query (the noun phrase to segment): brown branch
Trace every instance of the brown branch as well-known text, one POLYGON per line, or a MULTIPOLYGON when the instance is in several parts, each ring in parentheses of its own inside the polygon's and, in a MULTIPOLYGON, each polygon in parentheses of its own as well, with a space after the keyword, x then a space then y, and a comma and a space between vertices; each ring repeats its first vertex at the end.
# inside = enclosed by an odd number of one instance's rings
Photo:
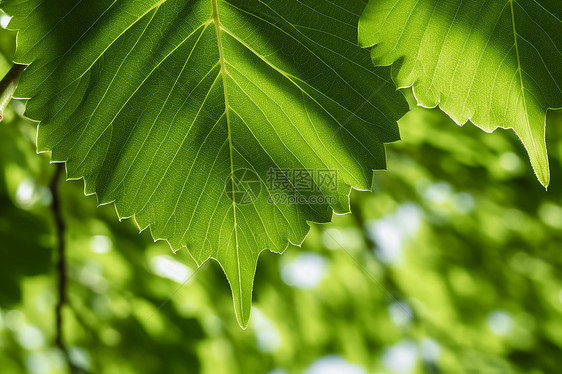
POLYGON ((63 218, 60 200, 59 190, 59 186, 61 178, 64 174, 64 164, 58 164, 50 185, 50 189, 52 197, 52 203, 51 208, 53 213, 57 240, 57 260, 56 267, 58 275, 58 299, 55 310, 56 318, 56 329, 55 344, 60 349, 63 354, 69 370, 73 374, 77 374, 83 372, 80 368, 73 364, 67 347, 64 340, 63 333, 63 308, 67 302, 67 275, 65 251, 65 234, 66 226, 63 218))

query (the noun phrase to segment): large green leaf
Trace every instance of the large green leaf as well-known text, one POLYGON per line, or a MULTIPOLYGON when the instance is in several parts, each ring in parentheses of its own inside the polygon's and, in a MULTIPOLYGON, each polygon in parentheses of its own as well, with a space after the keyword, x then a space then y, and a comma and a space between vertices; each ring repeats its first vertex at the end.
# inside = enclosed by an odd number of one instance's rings
POLYGON ((376 65, 389 65, 394 63, 393 77, 399 88, 412 86, 419 104, 428 107, 439 106, 459 124, 470 121, 487 131, 492 131, 498 127, 513 128, 524 143, 538 178, 547 187, 550 178, 545 140, 545 118, 547 109, 562 108, 562 3, 557 0, 370 0, 361 18, 359 28, 359 41, 362 46, 373 46, 372 57, 376 65))
POLYGON ((259 253, 266 248, 281 253, 289 243, 300 244, 310 229, 306 221, 328 222, 333 212, 347 213, 349 188, 370 189, 373 170, 385 167, 384 143, 399 139, 396 121, 406 110, 405 100, 386 79, 376 74, 368 52, 357 46, 357 22, 365 4, 360 0, 266 0, 141 0, 6 0, 2 8, 14 17, 9 27, 19 29, 16 62, 31 64, 23 74, 15 96, 29 98, 26 115, 39 121, 38 151, 51 151, 53 161, 65 161, 68 178, 84 178, 86 194, 96 194, 100 204, 115 202, 119 217, 134 217, 141 230, 149 226, 154 239, 167 239, 175 250, 185 247, 199 264, 212 257, 222 265, 231 286, 238 320, 243 327, 249 319, 254 274, 259 253), (312 178, 314 186, 296 185, 295 174, 312 178), (269 199, 274 193, 285 198, 301 198, 298 202, 269 199), (335 184, 325 183, 327 175, 338 178, 335 184), (276 185, 285 185, 280 191, 270 183, 274 173, 276 185))

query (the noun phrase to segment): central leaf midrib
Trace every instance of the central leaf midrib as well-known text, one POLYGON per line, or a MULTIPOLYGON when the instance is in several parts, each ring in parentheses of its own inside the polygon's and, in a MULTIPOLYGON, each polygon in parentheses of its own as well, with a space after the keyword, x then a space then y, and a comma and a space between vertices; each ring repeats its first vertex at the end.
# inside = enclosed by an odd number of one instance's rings
MULTIPOLYGON (((222 41, 221 23, 220 20, 218 10, 217 0, 212 0, 212 19, 215 25, 216 35, 219 53, 220 71, 223 82, 223 89, 227 127, 229 147, 230 166, 231 172, 230 176, 232 193, 232 200, 234 228, 235 246, 237 266, 239 299, 240 303, 240 312, 244 314, 242 291, 242 287, 239 255, 237 227, 236 205, 235 198, 234 171, 233 148, 231 127, 229 99, 228 93, 226 63, 224 56, 224 51, 222 41)), ((245 316, 241 315, 241 320, 245 320, 245 316)))
POLYGON ((525 114, 525 118, 529 134, 532 140, 533 146, 533 151, 536 152, 537 148, 535 141, 534 136, 531 129, 530 120, 528 114, 528 109, 526 101, 526 97, 523 78, 518 43, 518 34, 516 29, 514 9, 513 4, 513 0, 509 0, 510 7, 510 11, 512 24, 512 28, 514 39, 514 43, 515 51, 517 62, 517 69, 519 77, 520 83, 521 92, 525 114))

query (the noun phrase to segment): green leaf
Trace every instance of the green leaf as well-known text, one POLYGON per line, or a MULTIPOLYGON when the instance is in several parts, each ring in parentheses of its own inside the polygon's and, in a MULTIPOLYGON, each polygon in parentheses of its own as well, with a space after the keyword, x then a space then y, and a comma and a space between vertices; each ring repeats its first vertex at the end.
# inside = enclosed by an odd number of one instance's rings
POLYGON ((133 217, 141 230, 149 227, 154 238, 168 240, 173 249, 187 248, 199 265, 211 257, 220 263, 231 286, 238 322, 246 327, 251 309, 251 295, 258 256, 265 249, 281 253, 289 243, 301 244, 309 229, 307 221, 329 222, 333 209, 340 214, 349 211, 349 188, 371 189, 372 169, 385 168, 384 143, 398 140, 397 120, 408 110, 404 99, 380 74, 387 75, 388 69, 374 69, 368 51, 357 46, 357 23, 364 6, 363 1, 293 0, 209 0, 77 1, 7 0, 2 8, 14 17, 9 27, 19 29, 16 62, 30 65, 23 74, 15 96, 28 99, 26 115, 39 121, 38 151, 52 151, 52 160, 66 162, 68 178, 84 178, 86 194, 96 194, 100 205, 114 202, 120 218, 133 217), (294 182, 287 168, 313 179, 314 189, 295 185, 278 192, 268 182, 271 172, 282 170, 281 182, 294 182), (323 179, 322 170, 334 173, 338 180, 333 191, 323 179), (275 192, 284 198, 299 197, 307 200, 287 203, 269 199, 275 192))
POLYGON ((439 106, 459 124, 464 124, 469 120, 486 131, 492 131, 498 127, 513 128, 524 143, 538 179, 547 187, 550 179, 545 140, 546 110, 562 108, 562 8, 559 0, 388 0, 370 0, 361 17, 359 28, 359 41, 362 46, 373 46, 372 56, 376 65, 394 65, 393 78, 400 88, 412 86, 419 105, 427 107, 439 106))

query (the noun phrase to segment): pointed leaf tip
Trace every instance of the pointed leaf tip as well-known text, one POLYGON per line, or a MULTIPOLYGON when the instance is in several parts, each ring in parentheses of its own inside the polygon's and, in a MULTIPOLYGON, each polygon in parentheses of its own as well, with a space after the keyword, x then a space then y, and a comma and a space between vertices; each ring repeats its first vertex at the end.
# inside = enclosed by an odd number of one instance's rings
POLYGON ((234 309, 237 321, 242 329, 246 329, 249 322, 251 313, 254 279, 257 267, 257 264, 260 252, 248 251, 250 255, 243 255, 248 249, 233 240, 229 248, 225 248, 224 252, 219 254, 218 261, 224 272, 231 289, 234 309))
POLYGON ((534 171, 538 179, 543 186, 544 186, 547 190, 550 182, 550 172, 548 158, 545 154, 545 158, 537 159, 531 156, 531 163, 534 171))

